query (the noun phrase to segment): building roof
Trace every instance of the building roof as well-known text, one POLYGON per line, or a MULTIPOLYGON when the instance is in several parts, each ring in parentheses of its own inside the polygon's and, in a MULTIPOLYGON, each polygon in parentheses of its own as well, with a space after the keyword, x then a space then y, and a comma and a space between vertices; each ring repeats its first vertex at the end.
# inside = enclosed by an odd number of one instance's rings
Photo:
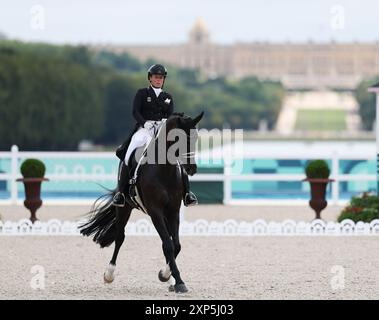
POLYGON ((208 28, 203 18, 202 17, 198 17, 193 26, 192 29, 193 30, 199 31, 204 33, 208 33, 208 28))
POLYGON ((208 28, 203 18, 199 17, 194 24, 190 31, 190 40, 191 42, 200 43, 204 43, 209 41, 209 33, 208 28))

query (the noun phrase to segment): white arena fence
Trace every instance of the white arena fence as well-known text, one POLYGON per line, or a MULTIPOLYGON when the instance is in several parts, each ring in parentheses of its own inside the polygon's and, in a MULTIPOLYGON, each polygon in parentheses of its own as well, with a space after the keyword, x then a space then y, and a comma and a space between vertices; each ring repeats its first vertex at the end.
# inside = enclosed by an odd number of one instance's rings
MULTIPOLYGON (((340 174, 340 160, 376 160, 375 145, 371 148, 359 148, 359 144, 355 147, 350 148, 346 147, 338 151, 331 149, 325 150, 321 147, 313 148, 309 150, 289 150, 285 147, 279 148, 260 148, 254 149, 245 144, 244 157, 247 159, 297 159, 301 160, 318 159, 331 159, 331 174, 330 178, 336 180, 331 186, 331 199, 328 204, 335 205, 345 205, 348 201, 340 198, 340 182, 357 181, 361 181, 365 182, 378 180, 376 174, 340 174)), ((289 173, 285 174, 273 173, 232 174, 232 169, 226 160, 224 167, 224 173, 217 174, 207 173, 199 173, 189 179, 192 181, 223 181, 223 203, 227 205, 276 204, 294 204, 307 205, 309 200, 293 199, 233 199, 232 194, 232 181, 300 181, 305 178, 304 174, 289 173)), ((44 159, 49 158, 88 159, 115 159, 114 152, 20 152, 17 146, 13 146, 10 152, 0 152, 0 159, 11 159, 11 169, 9 173, 0 173, 0 180, 6 180, 10 182, 10 199, 6 199, 0 200, 0 204, 22 204, 22 200, 18 200, 18 191, 16 179, 21 177, 19 170, 19 165, 20 161, 26 158, 35 158, 44 159)), ((116 181, 116 174, 102 174, 96 173, 86 174, 52 174, 47 177, 52 181, 96 181, 103 180, 116 181)), ((58 201, 46 199, 44 204, 88 204, 93 202, 93 200, 58 200, 58 201)), ((201 153, 196 159, 202 159, 201 153)), ((222 157, 223 156, 216 153, 216 157, 222 157)), ((229 159, 231 163, 234 159, 229 159)))
MULTIPOLYGON (((214 221, 210 222, 200 219, 193 222, 183 221, 180 225, 180 235, 183 236, 379 236, 379 219, 374 220, 370 223, 359 222, 355 223, 351 220, 345 220, 340 223, 332 222, 326 222, 322 220, 315 220, 311 222, 288 220, 281 222, 267 222, 261 219, 250 222, 240 222, 231 219, 220 222, 214 221)), ((17 222, 7 221, 3 223, 0 220, 0 236, 80 236, 78 226, 84 221, 72 222, 53 219, 46 222, 36 221, 33 225, 29 219, 22 219, 17 222)), ((159 236, 151 222, 146 219, 141 219, 134 222, 129 222, 125 229, 126 236, 159 236)))

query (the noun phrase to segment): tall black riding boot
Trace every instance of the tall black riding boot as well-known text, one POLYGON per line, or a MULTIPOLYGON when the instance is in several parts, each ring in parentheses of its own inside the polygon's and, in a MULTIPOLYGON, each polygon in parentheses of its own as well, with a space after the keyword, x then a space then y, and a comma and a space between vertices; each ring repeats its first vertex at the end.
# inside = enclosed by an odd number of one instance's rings
POLYGON ((182 173, 182 179, 184 192, 183 195, 183 202, 185 206, 193 206, 198 204, 198 201, 194 193, 193 193, 189 190, 190 188, 189 180, 188 175, 186 171, 183 167, 181 167, 182 173))
POLYGON ((123 207, 124 207, 126 202, 126 198, 124 192, 128 189, 129 181, 129 170, 128 166, 125 165, 123 161, 121 161, 119 166, 118 179, 118 185, 117 192, 114 197, 112 202, 114 206, 123 207))

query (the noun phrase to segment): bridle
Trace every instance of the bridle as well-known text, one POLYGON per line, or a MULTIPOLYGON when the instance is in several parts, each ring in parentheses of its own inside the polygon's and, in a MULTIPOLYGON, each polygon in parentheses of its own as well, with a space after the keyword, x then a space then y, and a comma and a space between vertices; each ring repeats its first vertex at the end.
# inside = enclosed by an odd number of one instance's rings
MULTIPOLYGON (((188 134, 186 132, 183 128, 178 127, 173 129, 180 129, 177 134, 184 135, 185 135, 186 139, 192 139, 197 137, 198 135, 198 131, 196 128, 192 128, 189 130, 195 129, 195 132, 191 134, 192 133, 188 134)), ((192 151, 191 152, 187 152, 180 154, 179 159, 181 160, 177 160, 181 163, 183 163, 183 161, 181 161, 185 159, 189 160, 195 158, 195 153, 196 152, 192 151)), ((162 119, 161 123, 156 128, 154 125, 154 133, 155 139, 153 140, 158 140, 159 134, 164 125, 166 125, 167 119, 162 119)), ((155 124, 157 124, 156 121, 155 124)))
MULTIPOLYGON (((191 134, 187 134, 184 129, 180 128, 178 128, 182 130, 178 132, 180 133, 178 134, 183 134, 183 131, 187 139, 189 138, 190 139, 197 138, 198 136, 198 130, 195 128, 191 128, 190 131, 190 133, 192 129, 195 129, 195 132, 191 134)), ((189 152, 187 152, 180 155, 180 159, 185 159, 189 160, 193 158, 195 158, 195 152, 193 151, 189 152)))

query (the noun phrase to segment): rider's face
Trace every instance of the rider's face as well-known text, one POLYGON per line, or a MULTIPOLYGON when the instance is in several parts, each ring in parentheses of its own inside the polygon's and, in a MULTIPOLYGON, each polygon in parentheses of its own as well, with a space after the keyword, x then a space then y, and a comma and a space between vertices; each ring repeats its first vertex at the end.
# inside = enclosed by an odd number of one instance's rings
POLYGON ((150 81, 153 87, 157 88, 161 88, 163 86, 164 76, 160 75, 155 74, 151 75, 150 80, 150 81))

